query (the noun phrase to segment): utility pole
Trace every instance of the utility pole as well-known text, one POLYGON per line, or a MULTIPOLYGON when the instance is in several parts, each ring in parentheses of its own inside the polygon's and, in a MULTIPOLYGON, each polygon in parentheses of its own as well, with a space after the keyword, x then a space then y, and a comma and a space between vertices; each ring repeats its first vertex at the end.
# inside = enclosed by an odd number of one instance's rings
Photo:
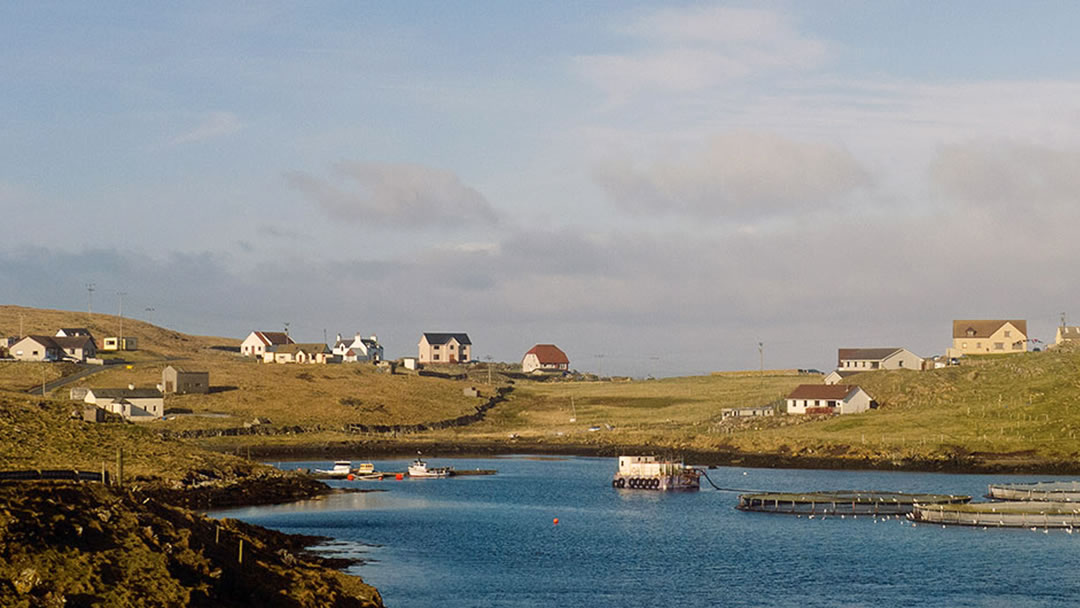
POLYGON ((123 335, 123 298, 128 294, 125 292, 117 292, 119 299, 119 335, 118 350, 126 350, 125 347, 123 335))
POLYGON ((488 355, 484 358, 487 360, 488 385, 492 385, 492 359, 493 359, 491 355, 488 355))
POLYGON ((284 332, 288 337, 289 333, 289 327, 290 323, 289 322, 285 322, 283 323, 284 327, 284 332))
POLYGON ((760 381, 763 386, 764 374, 764 359, 763 354, 764 350, 764 346, 763 342, 759 341, 758 344, 760 364, 760 381))
POLYGON ((1061 316, 1061 327, 1065 327, 1066 325, 1066 313, 1062 311, 1061 316))
POLYGON ((144 309, 147 314, 147 322, 151 324, 153 323, 152 320, 152 314, 155 312, 155 308, 151 307, 148 307, 144 309))
POLYGON ((88 292, 88 317, 92 317, 92 299, 93 293, 96 289, 95 283, 88 283, 86 287, 88 292))
POLYGON ((602 372, 602 363, 604 356, 604 354, 595 354, 597 355, 593 355, 597 358, 598 362, 598 377, 602 377, 603 373, 602 372))

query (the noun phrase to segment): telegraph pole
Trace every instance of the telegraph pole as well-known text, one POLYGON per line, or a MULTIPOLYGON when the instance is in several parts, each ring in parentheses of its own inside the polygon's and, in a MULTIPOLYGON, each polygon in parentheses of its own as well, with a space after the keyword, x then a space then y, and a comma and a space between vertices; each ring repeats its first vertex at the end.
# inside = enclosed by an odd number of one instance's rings
POLYGON ((92 317, 92 299, 93 293, 96 289, 95 283, 88 283, 86 286, 88 293, 88 317, 92 317))
POLYGON ((117 292, 119 299, 119 337, 118 350, 127 350, 124 348, 123 329, 123 298, 128 294, 125 292, 117 292))
POLYGON ((147 322, 151 324, 153 323, 152 318, 153 313, 155 312, 155 308, 151 307, 148 307, 144 309, 147 314, 147 322))
POLYGON ((759 341, 758 344, 760 364, 760 381, 763 386, 764 374, 764 357, 763 359, 764 346, 763 342, 759 341))

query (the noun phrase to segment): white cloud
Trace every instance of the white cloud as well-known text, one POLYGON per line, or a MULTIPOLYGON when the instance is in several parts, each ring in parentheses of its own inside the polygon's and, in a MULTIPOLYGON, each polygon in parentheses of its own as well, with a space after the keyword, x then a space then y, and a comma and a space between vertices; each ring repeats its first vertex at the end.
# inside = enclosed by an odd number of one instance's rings
POLYGON ((245 126, 234 113, 222 111, 216 111, 210 113, 194 128, 173 138, 170 143, 176 145, 199 142, 234 134, 240 131, 245 126))
POLYGON ((846 196, 871 184, 871 178, 849 151, 837 145, 797 141, 771 134, 739 132, 713 136, 701 149, 639 169, 628 161, 610 162, 597 168, 593 175, 619 209, 648 215, 670 214, 752 220, 786 214, 797 214, 832 208, 842 203, 846 196))
POLYGON ((412 164, 345 162, 334 167, 332 179, 323 179, 298 171, 286 172, 286 179, 294 187, 316 203, 331 217, 351 221, 369 221, 395 226, 462 225, 476 222, 490 224, 498 221, 497 213, 483 195, 473 188, 462 183, 459 177, 450 171, 412 164))
POLYGON ((642 48, 624 53, 588 55, 575 58, 576 67, 585 78, 617 100, 622 100, 638 92, 653 90, 683 92, 705 89, 763 71, 814 67, 822 62, 827 52, 823 42, 802 36, 783 15, 768 10, 704 7, 685 10, 666 9, 643 16, 615 30, 640 42, 642 48))

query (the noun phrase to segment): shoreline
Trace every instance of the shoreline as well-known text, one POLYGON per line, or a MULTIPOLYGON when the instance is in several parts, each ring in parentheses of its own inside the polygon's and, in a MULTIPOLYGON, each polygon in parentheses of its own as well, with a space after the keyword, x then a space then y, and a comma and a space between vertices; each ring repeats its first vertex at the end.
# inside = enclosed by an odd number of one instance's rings
POLYGON ((388 457, 413 457, 419 450, 427 457, 486 457, 508 455, 533 455, 611 457, 626 453, 675 455, 697 466, 741 466, 749 468, 763 468, 896 471, 967 474, 1029 474, 1080 475, 1080 460, 1048 460, 1034 456, 1028 451, 1008 453, 986 453, 957 450, 950 456, 937 458, 847 457, 840 455, 810 456, 724 450, 677 449, 659 446, 633 445, 554 444, 534 442, 474 442, 454 443, 435 441, 402 442, 398 441, 367 441, 320 445, 250 445, 251 458, 286 461, 388 457))

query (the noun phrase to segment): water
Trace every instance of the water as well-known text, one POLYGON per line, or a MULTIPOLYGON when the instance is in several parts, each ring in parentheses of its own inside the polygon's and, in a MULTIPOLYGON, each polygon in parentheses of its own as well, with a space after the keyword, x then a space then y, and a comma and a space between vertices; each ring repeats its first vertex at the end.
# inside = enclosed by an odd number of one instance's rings
MULTIPOLYGON (((378 588, 388 606, 413 608, 463 606, 599 608, 645 606, 1073 606, 1080 594, 1080 534, 913 525, 903 520, 875 521, 873 517, 812 519, 736 511, 736 494, 703 488, 699 493, 667 493, 613 490, 610 485, 615 459, 575 458, 555 460, 510 457, 478 460, 429 459, 431 466, 452 464, 457 468, 496 468, 498 476, 375 482, 330 482, 334 485, 388 490, 270 507, 247 508, 213 513, 289 532, 329 536, 337 540, 325 550, 371 560, 350 570, 378 588)), ((721 487, 777 491, 857 489, 983 495, 988 483, 1055 479, 1051 476, 979 476, 934 474, 718 468, 708 474, 721 487)), ((407 461, 379 461, 377 470, 405 470, 407 461)), ((327 466, 321 463, 288 463, 302 467, 327 466)))

